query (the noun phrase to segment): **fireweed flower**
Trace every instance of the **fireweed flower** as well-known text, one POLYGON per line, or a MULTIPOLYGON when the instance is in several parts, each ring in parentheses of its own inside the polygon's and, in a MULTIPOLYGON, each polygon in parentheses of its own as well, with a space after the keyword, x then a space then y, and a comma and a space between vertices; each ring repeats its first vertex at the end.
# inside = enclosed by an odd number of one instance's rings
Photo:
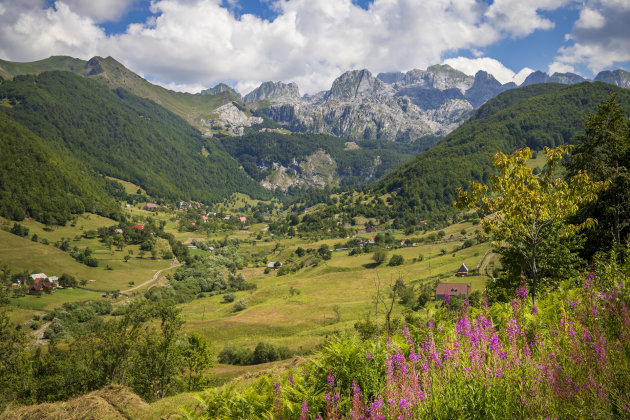
POLYGON ((329 387, 334 387, 335 383, 335 380, 334 376, 335 375, 329 374, 327 378, 327 382, 329 387))
POLYGON ((300 419, 302 420, 306 419, 307 414, 309 410, 308 407, 308 405, 306 399, 304 399, 301 408, 301 415, 300 419))

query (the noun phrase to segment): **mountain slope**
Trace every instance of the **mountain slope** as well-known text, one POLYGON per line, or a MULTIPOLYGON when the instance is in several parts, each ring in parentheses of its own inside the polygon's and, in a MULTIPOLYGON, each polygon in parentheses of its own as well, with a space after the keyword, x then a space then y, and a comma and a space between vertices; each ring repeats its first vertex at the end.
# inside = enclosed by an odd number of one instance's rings
POLYGON ((2 153, 0 160, 0 215, 15 220, 21 220, 25 217, 32 217, 44 223, 55 224, 64 224, 72 215, 88 211, 110 217, 118 218, 120 211, 119 206, 108 194, 106 190, 108 181, 96 176, 71 157, 65 156, 47 145, 46 142, 24 127, 0 111, 0 149, 2 153))
POLYGON ((465 187, 471 179, 486 182, 493 171, 490 158, 498 151, 511 152, 518 148, 527 146, 535 150, 570 143, 571 139, 582 130, 582 119, 587 113, 595 110, 597 105, 607 98, 610 92, 615 92, 624 109, 630 109, 630 91, 602 83, 582 83, 569 86, 561 85, 534 85, 505 92, 483 106, 464 124, 437 144, 397 170, 386 176, 372 187, 372 193, 376 195, 391 193, 391 212, 398 217, 405 218, 409 224, 417 216, 437 215, 452 212, 451 202, 456 199, 455 189, 460 186, 465 187))
POLYGON ((291 186, 323 186, 333 183, 344 185, 353 185, 362 184, 375 180, 409 160, 414 156, 413 150, 409 150, 405 153, 400 150, 394 150, 393 144, 376 144, 376 142, 348 142, 341 138, 319 134, 281 134, 266 132, 221 139, 222 145, 229 154, 236 158, 248 174, 257 181, 261 181, 267 188, 285 190, 291 186))
POLYGON ((151 100, 183 118, 204 133, 210 135, 213 121, 219 118, 216 109, 233 101, 241 101, 240 95, 225 85, 220 85, 197 94, 176 92, 151 83, 129 70, 113 58, 94 57, 88 61, 64 56, 56 56, 43 60, 26 63, 20 63, 0 60, 0 76, 6 79, 11 79, 19 75, 32 74, 55 70, 72 72, 76 74, 103 82, 112 88, 125 88, 137 96, 151 100))
POLYGON ((197 131, 180 118, 152 102, 133 95, 124 89, 111 90, 101 83, 66 72, 45 72, 38 75, 20 76, 0 86, 0 97, 16 105, 0 108, 3 112, 47 141, 52 148, 67 151, 101 174, 129 181, 141 186, 155 197, 211 202, 224 198, 237 191, 256 196, 265 196, 269 194, 238 168, 237 162, 213 143, 206 142, 197 131))

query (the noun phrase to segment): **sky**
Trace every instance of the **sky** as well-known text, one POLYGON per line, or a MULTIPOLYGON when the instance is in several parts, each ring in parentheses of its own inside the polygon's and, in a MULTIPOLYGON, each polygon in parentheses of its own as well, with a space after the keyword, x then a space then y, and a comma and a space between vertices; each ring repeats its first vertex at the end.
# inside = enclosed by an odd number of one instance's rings
POLYGON ((12 61, 35 61, 54 55, 67 55, 87 60, 94 56, 112 56, 131 70, 154 83, 179 91, 197 92, 223 82, 245 94, 268 80, 297 83, 302 94, 329 89, 334 79, 346 71, 366 68, 373 73, 425 69, 432 64, 447 64, 470 75, 484 69, 504 84, 513 80, 519 85, 531 71, 574 72, 591 79, 601 70, 630 69, 630 0, 225 0, 0 0, 0 58, 12 61))

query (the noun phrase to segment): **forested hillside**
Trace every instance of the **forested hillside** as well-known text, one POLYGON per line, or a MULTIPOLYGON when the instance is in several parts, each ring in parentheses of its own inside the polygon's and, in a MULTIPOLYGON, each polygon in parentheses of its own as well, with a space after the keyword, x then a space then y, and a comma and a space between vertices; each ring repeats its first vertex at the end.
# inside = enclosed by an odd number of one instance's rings
POLYGON ((234 100, 240 100, 240 96, 232 90, 211 90, 196 94, 176 92, 151 83, 126 68, 112 57, 94 57, 88 61, 65 56, 54 56, 43 60, 23 63, 0 60, 0 76, 7 80, 20 75, 33 74, 55 70, 72 72, 81 76, 105 83, 110 88, 124 88, 137 96, 151 100, 183 118, 189 123, 203 131, 210 130, 205 123, 215 117, 215 109, 234 100))
POLYGON ((143 187, 151 196, 173 200, 192 200, 212 202, 222 199, 237 191, 257 197, 266 197, 267 193, 241 170, 235 160, 214 144, 203 139, 199 132, 183 120, 155 103, 138 97, 121 88, 112 90, 100 83, 66 72, 46 72, 38 75, 20 76, 11 81, 4 81, 0 87, 0 97, 5 106, 0 107, 0 112, 31 130, 47 143, 52 149, 71 153, 74 157, 101 174, 126 180, 143 187))
POLYGON ((271 132, 260 132, 240 137, 228 137, 221 140, 222 144, 228 153, 238 159, 245 170, 255 180, 260 181, 271 174, 274 163, 300 171, 300 163, 317 151, 321 150, 330 155, 336 165, 336 175, 342 185, 353 185, 365 183, 379 178, 388 172, 398 167, 414 156, 414 150, 409 147, 405 150, 405 146, 387 142, 366 141, 346 144, 347 140, 329 135, 311 134, 279 134, 271 132))
POLYGON ((487 182, 489 175, 493 173, 491 158, 498 151, 509 153, 518 148, 527 146, 534 150, 570 143, 572 138, 582 131, 582 119, 608 97, 610 92, 616 92, 618 100, 625 109, 630 109, 630 91, 603 83, 583 83, 570 86, 551 84, 533 85, 504 92, 484 105, 464 124, 432 148, 420 154, 413 160, 376 183, 372 189, 373 194, 380 195, 391 193, 391 214, 406 224, 414 223, 416 217, 439 213, 453 212, 452 203, 456 198, 455 188, 467 185, 470 180, 487 182))
POLYGON ((2 152, 0 160, 0 215, 13 219, 20 220, 27 216, 35 218, 45 223, 64 224, 72 215, 87 212, 97 213, 105 216, 117 218, 120 213, 119 206, 106 191, 109 186, 110 190, 118 185, 94 174, 70 156, 65 156, 47 145, 45 141, 4 114, 0 112, 0 148, 2 152))

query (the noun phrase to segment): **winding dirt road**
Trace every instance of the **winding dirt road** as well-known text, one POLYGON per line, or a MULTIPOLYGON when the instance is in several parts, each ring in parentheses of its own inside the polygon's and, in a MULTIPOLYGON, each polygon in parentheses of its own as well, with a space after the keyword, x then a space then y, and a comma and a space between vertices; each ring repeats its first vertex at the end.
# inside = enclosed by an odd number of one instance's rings
POLYGON ((174 268, 178 267, 182 264, 176 259, 173 259, 171 263, 170 267, 159 270, 154 274, 152 278, 145 282, 141 284, 120 292, 122 294, 126 294, 150 284, 156 281, 164 271, 170 270, 174 268))

